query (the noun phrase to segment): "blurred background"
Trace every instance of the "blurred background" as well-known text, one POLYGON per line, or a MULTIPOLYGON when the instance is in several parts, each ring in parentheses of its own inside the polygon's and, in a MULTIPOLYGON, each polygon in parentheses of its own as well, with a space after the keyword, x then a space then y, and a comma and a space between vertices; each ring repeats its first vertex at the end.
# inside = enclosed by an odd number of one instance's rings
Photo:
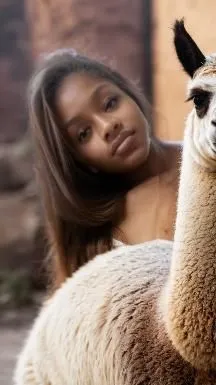
POLYGON ((181 140, 184 126, 184 120, 190 106, 185 104, 185 89, 187 78, 181 69, 174 52, 172 41, 172 26, 175 19, 184 17, 186 26, 203 51, 207 53, 216 51, 216 36, 215 27, 216 4, 214 0, 180 0, 117 0, 0 0, 0 168, 0 342, 1 346, 0 357, 0 385, 10 384, 15 357, 20 348, 21 342, 29 324, 34 316, 40 296, 35 295, 35 289, 43 289, 44 281, 42 260, 46 252, 44 241, 41 216, 36 184, 34 178, 31 140, 28 130, 28 120, 26 110, 26 88, 29 77, 40 54, 61 47, 72 47, 80 52, 102 60, 133 80, 139 83, 154 109, 154 133, 161 138, 171 140, 181 140))

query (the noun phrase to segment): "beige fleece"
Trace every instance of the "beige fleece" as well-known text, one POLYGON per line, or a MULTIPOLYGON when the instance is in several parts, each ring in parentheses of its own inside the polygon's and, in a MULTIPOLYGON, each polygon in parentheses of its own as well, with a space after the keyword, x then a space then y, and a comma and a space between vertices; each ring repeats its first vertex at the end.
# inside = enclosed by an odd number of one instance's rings
POLYGON ((216 375, 212 373, 202 373, 197 371, 188 363, 183 360, 177 350, 173 348, 165 330, 160 297, 162 289, 167 279, 172 248, 172 243, 168 241, 155 241, 133 246, 122 246, 108 253, 99 256, 82 268, 59 289, 54 296, 45 306, 38 317, 23 350, 20 355, 15 375, 15 384, 20 385, 169 385, 200 384, 204 385, 216 383, 216 375))
POLYGON ((184 358, 197 368, 208 369, 216 369, 216 161, 210 160, 208 165, 208 158, 203 158, 194 145, 194 138, 196 127, 193 123, 194 117, 194 111, 188 118, 184 147, 178 203, 175 237, 171 270, 166 292, 167 306, 167 312, 165 318, 170 336, 175 346, 184 358))

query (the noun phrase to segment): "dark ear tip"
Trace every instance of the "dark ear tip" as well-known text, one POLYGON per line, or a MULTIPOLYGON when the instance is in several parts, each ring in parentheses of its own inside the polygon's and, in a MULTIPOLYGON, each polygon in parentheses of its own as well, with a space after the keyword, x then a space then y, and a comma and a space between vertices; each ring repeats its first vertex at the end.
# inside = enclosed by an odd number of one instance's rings
POLYGON ((175 34, 180 34, 185 31, 184 20, 184 18, 183 18, 179 20, 176 20, 173 26, 173 30, 175 34))
POLYGON ((179 19, 181 20, 176 20, 173 26, 174 38, 174 44, 177 56, 184 69, 189 76, 192 77, 197 69, 205 63, 205 57, 190 35, 185 28, 184 23, 184 19, 179 19))

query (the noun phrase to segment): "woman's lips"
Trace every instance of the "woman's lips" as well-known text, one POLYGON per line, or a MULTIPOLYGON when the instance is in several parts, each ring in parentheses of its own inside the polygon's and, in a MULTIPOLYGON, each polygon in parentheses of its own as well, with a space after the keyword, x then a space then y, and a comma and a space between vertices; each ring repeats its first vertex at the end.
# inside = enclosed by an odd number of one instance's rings
POLYGON ((112 149, 111 147, 112 155, 118 154, 119 155, 120 155, 128 151, 131 147, 134 142, 134 130, 124 130, 123 132, 122 130, 112 144, 112 149))

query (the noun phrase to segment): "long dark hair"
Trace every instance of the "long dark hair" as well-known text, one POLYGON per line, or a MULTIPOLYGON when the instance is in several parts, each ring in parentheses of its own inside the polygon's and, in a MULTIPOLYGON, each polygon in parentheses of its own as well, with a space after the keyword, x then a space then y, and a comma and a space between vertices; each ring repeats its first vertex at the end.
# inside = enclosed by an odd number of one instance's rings
POLYGON ((110 250, 113 246, 113 229, 121 209, 121 203, 127 187, 124 182, 119 176, 107 174, 100 172, 95 174, 88 170, 76 161, 70 141, 59 127, 55 104, 56 100, 56 91, 65 77, 73 73, 85 73, 98 78, 103 78, 115 84, 135 101, 148 120, 150 120, 150 110, 147 103, 138 88, 118 73, 101 63, 83 56, 75 54, 73 50, 63 49, 50 54, 43 58, 30 81, 28 95, 30 124, 33 135, 33 141, 35 145, 36 163, 36 170, 40 188, 46 227, 50 250, 48 264, 53 290, 58 287, 74 271, 97 254, 110 250))

